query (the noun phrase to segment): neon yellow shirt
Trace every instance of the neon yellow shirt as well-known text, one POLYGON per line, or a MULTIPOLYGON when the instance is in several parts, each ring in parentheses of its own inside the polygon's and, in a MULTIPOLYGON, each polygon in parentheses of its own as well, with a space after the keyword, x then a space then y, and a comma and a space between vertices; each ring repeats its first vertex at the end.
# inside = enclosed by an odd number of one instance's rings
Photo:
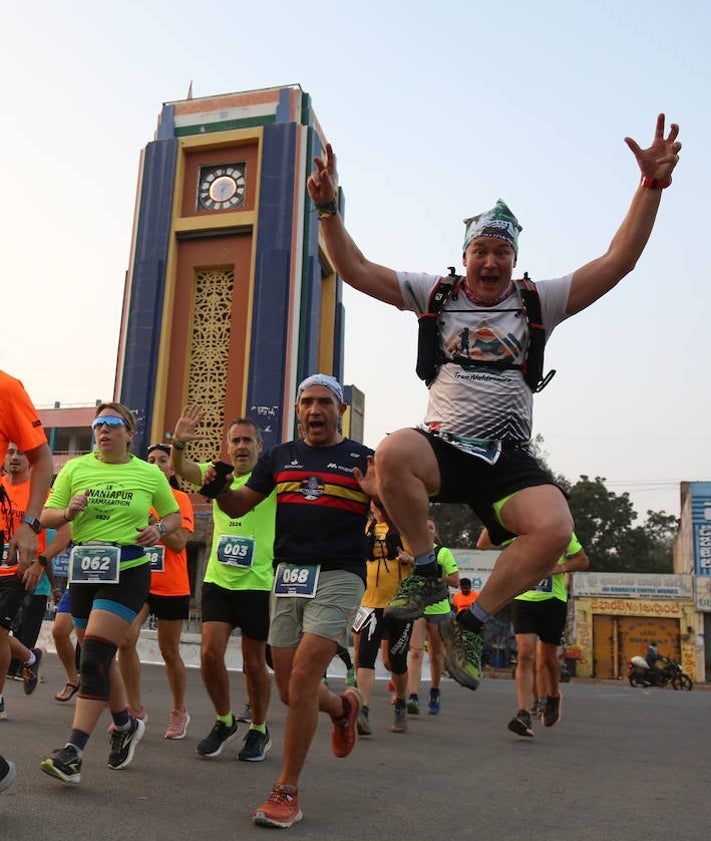
MULTIPOLYGON (((450 549, 446 547, 440 547, 437 556, 436 562, 442 569, 442 576, 446 576, 459 571, 456 561, 450 549)), ((428 607, 424 611, 424 616, 439 615, 451 613, 451 605, 449 599, 444 599, 428 607)))
MULTIPOLYGON (((273 550, 275 531, 276 503, 275 490, 251 511, 239 518, 230 518, 213 500, 213 538, 204 581, 231 590, 271 590, 274 575, 273 564, 273 550), (239 539, 239 541, 229 541, 230 537, 239 539), (244 553, 243 558, 237 558, 240 552, 244 553), (251 564, 243 567, 242 562, 251 564)), ((251 474, 234 477, 231 489, 240 488, 247 482, 251 474)), ((198 464, 203 476, 211 463, 198 464)))
MULTIPOLYGON (((516 600, 536 602, 556 598, 567 603, 567 592, 565 584, 565 573, 559 573, 548 576, 540 582, 535 588, 531 589, 516 597, 516 600)), ((565 553, 558 559, 558 564, 563 564, 569 558, 581 551, 582 546, 579 542, 574 532, 565 553)))
MULTIPOLYGON (((69 460, 58 473, 45 507, 64 510, 74 495, 88 491, 88 502, 86 510, 78 514, 72 523, 72 540, 76 543, 98 541, 126 546, 136 546, 137 528, 148 526, 150 510, 153 506, 161 518, 178 511, 178 507, 167 479, 158 467, 131 455, 128 462, 120 464, 102 463, 95 452, 69 460)), ((146 563, 147 557, 120 564, 122 569, 146 563)))

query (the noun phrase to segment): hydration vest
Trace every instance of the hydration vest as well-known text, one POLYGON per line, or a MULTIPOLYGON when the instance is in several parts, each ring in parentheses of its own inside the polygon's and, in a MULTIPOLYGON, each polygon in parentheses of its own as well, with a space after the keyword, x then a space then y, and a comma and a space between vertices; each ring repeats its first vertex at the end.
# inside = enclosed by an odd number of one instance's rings
MULTIPOLYGON (((522 371, 524 380, 533 393, 540 392, 550 381, 556 372, 552 368, 544 377, 543 373, 545 340, 545 329, 542 322, 540 297, 537 289, 525 272, 523 278, 514 280, 522 300, 523 311, 528 327, 528 341, 523 363, 519 364, 506 361, 480 360, 471 363, 472 368, 517 369, 522 371)), ((428 310, 418 318, 418 349, 416 369, 417 376, 429 387, 443 364, 462 364, 457 360, 447 359, 442 351, 439 327, 439 316, 452 293, 457 297, 457 291, 464 278, 455 274, 454 268, 450 266, 450 275, 440 278, 430 294, 428 310)))
POLYGON ((399 534, 393 529, 388 530, 383 541, 378 541, 375 534, 375 521, 373 520, 368 526, 366 533, 366 557, 369 561, 374 559, 375 553, 375 547, 378 542, 384 544, 385 554, 384 560, 394 560, 398 558, 398 554, 401 547, 401 539, 399 534))

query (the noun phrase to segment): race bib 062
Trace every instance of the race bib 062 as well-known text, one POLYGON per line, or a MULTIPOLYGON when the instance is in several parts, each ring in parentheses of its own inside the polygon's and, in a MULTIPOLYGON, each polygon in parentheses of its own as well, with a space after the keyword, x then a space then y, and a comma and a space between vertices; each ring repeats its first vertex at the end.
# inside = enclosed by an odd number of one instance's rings
POLYGON ((120 547, 106 544, 89 544, 74 547, 71 552, 69 570, 69 580, 71 584, 78 583, 98 582, 105 583, 118 583, 120 571, 120 547))

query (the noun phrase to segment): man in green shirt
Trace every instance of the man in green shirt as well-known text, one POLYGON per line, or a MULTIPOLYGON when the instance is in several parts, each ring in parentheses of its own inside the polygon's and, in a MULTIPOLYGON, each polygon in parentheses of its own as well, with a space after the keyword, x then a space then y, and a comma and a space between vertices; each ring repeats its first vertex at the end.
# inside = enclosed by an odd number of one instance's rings
MULTIPOLYGON (((561 695, 559 687, 560 669, 558 650, 562 640, 567 618, 567 574, 588 569, 589 560, 574 532, 566 551, 558 560, 552 571, 533 588, 517 596, 512 603, 514 631, 517 647, 516 686, 518 711, 508 724, 508 729, 520 736, 533 737, 531 706, 535 696, 540 695, 543 701, 540 717, 544 726, 553 727, 559 722, 561 715, 561 695)), ((485 528, 478 538, 477 549, 495 549, 485 528)))
MULTIPOLYGON (((241 517, 231 518, 213 502, 213 539, 202 591, 201 675, 218 717, 209 735, 198 743, 197 752, 205 758, 218 757, 226 743, 237 736, 237 721, 231 709, 228 672, 225 663, 225 654, 231 632, 237 627, 241 629, 243 663, 248 700, 251 707, 252 720, 238 759, 253 762, 263 760, 271 746, 266 720, 270 698, 271 682, 266 666, 266 644, 269 626, 269 598, 273 580, 273 551, 275 520, 275 495, 271 494, 252 511, 241 517)), ((263 446, 260 431, 250 418, 237 418, 230 423, 227 434, 227 452, 234 469, 232 489, 240 488, 249 478, 263 446)), ((185 456, 185 445, 200 438, 197 430, 204 413, 199 403, 187 407, 176 424, 171 450, 171 464, 177 475, 200 488, 205 472, 213 463, 196 463, 185 456)))

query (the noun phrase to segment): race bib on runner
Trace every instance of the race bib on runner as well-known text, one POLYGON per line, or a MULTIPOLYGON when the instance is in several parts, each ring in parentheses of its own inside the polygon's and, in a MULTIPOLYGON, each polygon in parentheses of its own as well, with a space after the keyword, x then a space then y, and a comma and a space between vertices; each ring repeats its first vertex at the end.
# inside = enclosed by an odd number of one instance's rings
POLYGON ((219 562, 228 565, 243 568, 249 568, 253 566, 255 543, 254 538, 237 535, 220 535, 217 547, 217 558, 219 562))
POLYGON ((552 576, 548 576, 539 582, 533 589, 533 590, 537 592, 548 593, 553 593, 553 581, 552 576))
POLYGON ((73 547, 70 557, 69 572, 69 583, 118 583, 120 571, 120 547, 106 544, 86 544, 73 547))
MULTIPOLYGON (((469 438, 451 433, 444 430, 438 430, 435 434, 443 440, 465 453, 481 460, 492 466, 498 461, 502 451, 502 442, 499 440, 479 439, 469 438)), ((429 431, 426 427, 420 427, 429 431)))
POLYGON ((369 617, 373 612, 375 608, 359 606, 352 627, 353 632, 359 632, 369 617))
POLYGON ((304 565, 280 563, 277 568, 274 581, 274 594, 278 597, 293 596, 307 598, 315 597, 320 571, 320 565, 304 565))
POLYGON ((151 572, 161 573, 165 571, 165 547, 162 545, 156 545, 146 549, 145 554, 149 561, 151 572))

